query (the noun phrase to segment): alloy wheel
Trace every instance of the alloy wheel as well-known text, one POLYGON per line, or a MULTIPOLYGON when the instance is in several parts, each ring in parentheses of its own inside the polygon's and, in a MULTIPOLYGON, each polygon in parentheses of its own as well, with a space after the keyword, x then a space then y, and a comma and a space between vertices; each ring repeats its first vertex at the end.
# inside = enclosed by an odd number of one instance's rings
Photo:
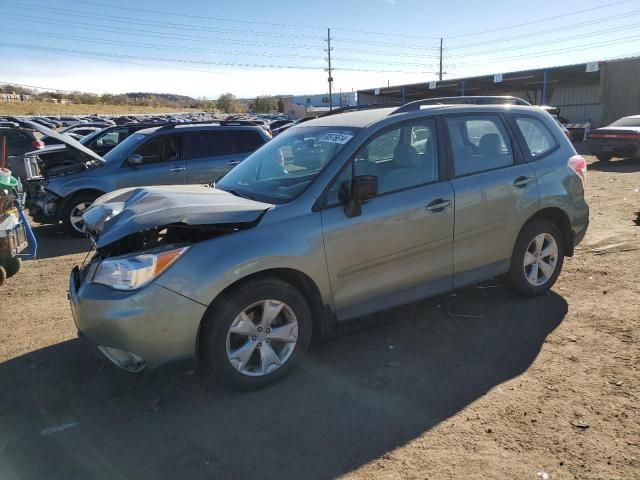
POLYGON ((537 287, 541 286, 550 280, 556 271, 558 260, 558 245, 556 239, 551 235, 547 233, 540 233, 531 241, 525 253, 523 265, 525 277, 530 285, 537 287))
POLYGON ((84 221, 82 215, 91 204, 93 202, 82 202, 74 206, 70 213, 70 223, 74 230, 82 233, 84 230, 84 221))
POLYGON ((228 331, 226 341, 226 351, 228 360, 235 369, 244 375, 253 376, 262 376, 270 374, 285 364, 293 352, 298 340, 298 321, 292 309, 286 303, 276 300, 268 299, 251 304, 240 312, 233 321, 228 331))

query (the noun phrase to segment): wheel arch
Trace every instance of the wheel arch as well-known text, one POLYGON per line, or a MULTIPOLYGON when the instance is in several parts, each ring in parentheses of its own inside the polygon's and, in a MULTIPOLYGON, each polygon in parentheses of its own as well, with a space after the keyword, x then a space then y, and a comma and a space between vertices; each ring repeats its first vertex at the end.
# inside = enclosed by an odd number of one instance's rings
POLYGON ((523 225, 520 231, 521 233, 528 224, 537 219, 545 219, 550 221, 557 225, 563 235, 562 242, 563 240, 564 252, 565 256, 571 257, 574 253, 574 248, 573 233, 570 220, 568 214, 560 208, 556 207, 547 207, 537 212, 528 219, 523 225))
POLYGON ((89 194, 94 195, 98 198, 106 193, 98 189, 89 188, 85 188, 74 192, 70 195, 63 199, 59 204, 57 211, 58 219, 62 221, 62 215, 64 211, 70 203, 74 199, 81 195, 85 194, 89 194))
POLYGON ((234 282, 221 291, 209 305, 200 321, 196 338, 195 357, 196 362, 200 361, 201 351, 201 334, 208 314, 219 302, 224 301, 225 294, 247 282, 262 278, 276 278, 288 283, 300 291, 308 303, 312 316, 312 340, 326 336, 333 330, 336 322, 334 313, 330 306, 324 304, 319 288, 313 280, 306 274, 298 270, 290 268, 271 268, 252 273, 234 282))

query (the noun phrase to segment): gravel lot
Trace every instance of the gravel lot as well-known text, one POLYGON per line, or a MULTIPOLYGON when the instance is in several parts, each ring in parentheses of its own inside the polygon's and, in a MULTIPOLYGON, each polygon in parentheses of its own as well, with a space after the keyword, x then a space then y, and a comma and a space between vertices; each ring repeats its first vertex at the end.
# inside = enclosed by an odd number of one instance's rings
POLYGON ((0 479, 228 478, 265 478, 326 479, 341 476, 360 479, 449 478, 541 479, 545 470, 552 479, 640 479, 640 217, 640 159, 602 165, 590 163, 587 194, 592 211, 590 230, 573 259, 568 259, 553 293, 534 299, 521 298, 494 281, 407 306, 367 320, 359 329, 314 346, 305 366, 281 385, 247 395, 227 391, 204 373, 189 374, 176 365, 142 376, 129 376, 105 364, 77 339, 66 299, 68 273, 73 265, 82 261, 89 247, 86 241, 69 239, 53 227, 37 227, 42 259, 30 262, 0 290, 0 479))

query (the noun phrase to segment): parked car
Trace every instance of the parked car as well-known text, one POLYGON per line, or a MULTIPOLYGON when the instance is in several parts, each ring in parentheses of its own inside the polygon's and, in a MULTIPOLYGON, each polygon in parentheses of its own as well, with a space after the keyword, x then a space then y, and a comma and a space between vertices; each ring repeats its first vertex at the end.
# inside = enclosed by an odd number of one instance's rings
POLYGON ((140 130, 129 136, 103 157, 66 135, 41 127, 42 131, 66 145, 57 151, 48 150, 41 156, 36 152, 25 155, 27 200, 26 204, 33 218, 40 223, 57 223, 61 221, 69 233, 79 236, 83 235, 82 213, 96 198, 115 189, 143 185, 184 184, 204 184, 214 182, 269 139, 263 128, 247 126, 224 126, 213 124, 168 124, 140 130))
MULTIPOLYGON (((79 140, 93 133, 98 132, 104 128, 103 126, 87 126, 84 124, 78 124, 65 128, 57 133, 62 133, 70 136, 76 140, 79 140)), ((45 135, 41 139, 44 145, 48 146, 53 145, 57 145, 62 144, 57 138, 45 135)))
POLYGON ((86 123, 86 121, 73 116, 62 116, 58 118, 60 119, 61 126, 66 127, 74 125, 81 123, 86 123))
POLYGON ((513 105, 437 105, 426 107, 419 101, 405 106, 332 115, 293 126, 255 152, 210 188, 194 186, 146 187, 114 191, 97 199, 84 215, 86 230, 97 248, 88 264, 73 269, 70 280, 70 302, 79 334, 93 344, 115 365, 136 373, 176 359, 198 358, 225 384, 238 389, 260 388, 283 377, 300 361, 312 339, 330 334, 338 323, 504 274, 516 290, 529 297, 546 293, 559 276, 565 256, 570 256, 585 234, 589 217, 584 195, 586 164, 551 117, 536 107, 513 105))
POLYGON ((588 143, 591 154, 595 155, 599 161, 606 162, 610 160, 614 157, 625 158, 631 158, 640 156, 640 115, 634 115, 621 118, 605 127, 594 129, 588 134, 588 143))
POLYGON ((140 130, 163 125, 162 123, 154 122, 146 123, 140 122, 114 126, 99 130, 84 137, 80 142, 88 148, 102 156, 118 145, 132 134, 140 130))
POLYGON ((6 139, 6 157, 22 155, 27 152, 32 151, 36 149, 40 149, 44 147, 44 143, 35 136, 33 129, 21 127, 11 121, 5 126, 0 126, 0 155, 2 152, 2 145, 3 139, 6 139))

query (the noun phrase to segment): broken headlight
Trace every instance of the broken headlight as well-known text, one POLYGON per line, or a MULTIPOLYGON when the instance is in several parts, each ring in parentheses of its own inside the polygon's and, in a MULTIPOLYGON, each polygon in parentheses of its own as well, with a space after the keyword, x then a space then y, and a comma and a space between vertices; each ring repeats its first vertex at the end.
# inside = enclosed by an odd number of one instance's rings
POLYGON ((166 250, 152 251, 119 257, 109 258, 102 261, 97 267, 91 281, 108 286, 117 290, 134 290, 143 287, 157 277, 186 252, 190 247, 183 247, 166 250))

